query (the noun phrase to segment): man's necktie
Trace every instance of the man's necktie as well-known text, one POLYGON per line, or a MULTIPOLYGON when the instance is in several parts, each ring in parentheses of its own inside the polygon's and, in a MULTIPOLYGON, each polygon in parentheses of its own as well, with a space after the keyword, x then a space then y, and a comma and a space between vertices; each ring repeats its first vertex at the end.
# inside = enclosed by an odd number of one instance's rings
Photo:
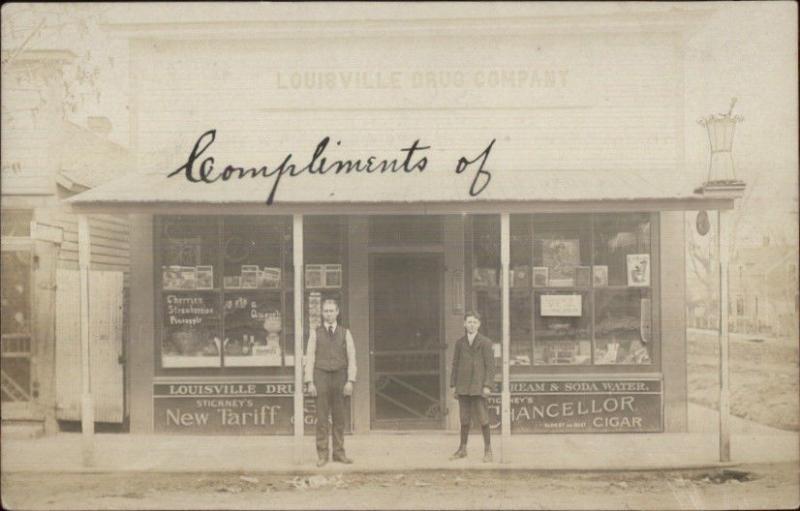
POLYGON ((329 329, 329 333, 332 337, 334 333, 333 327, 331 326, 329 326, 328 331, 329 329))

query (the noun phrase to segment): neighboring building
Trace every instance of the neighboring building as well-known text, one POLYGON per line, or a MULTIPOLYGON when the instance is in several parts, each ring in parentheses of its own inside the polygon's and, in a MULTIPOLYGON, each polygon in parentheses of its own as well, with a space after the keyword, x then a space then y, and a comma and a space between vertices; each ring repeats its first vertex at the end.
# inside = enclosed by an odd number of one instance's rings
POLYGON ((734 331, 744 333, 764 334, 785 337, 798 338, 798 248, 786 245, 771 245, 766 240, 764 246, 740 248, 731 260, 730 273, 731 326, 734 331))
MULTIPOLYGON (((302 313, 302 338, 319 320, 321 299, 336 297, 357 344, 359 376, 351 403, 352 431, 457 428, 456 404, 447 388, 454 341, 463 334, 463 311, 476 307, 483 316, 482 331, 495 341, 498 364, 504 359, 500 340, 509 335, 512 433, 686 432, 687 426, 684 211, 732 208, 733 196, 699 194, 684 167, 683 52, 685 37, 704 17, 674 9, 656 13, 534 16, 525 4, 500 16, 496 6, 479 6, 467 17, 429 5, 382 6, 364 15, 343 5, 327 18, 274 8, 261 19, 252 5, 230 9, 213 21, 126 18, 110 27, 130 39, 132 142, 139 172, 69 199, 76 213, 129 214, 132 222, 129 376, 131 432, 190 434, 291 434, 297 314, 302 313), (272 205, 264 205, 274 179, 250 179, 200 185, 165 175, 183 164, 199 135, 216 128, 216 144, 201 158, 213 156, 219 173, 227 164, 274 168, 291 152, 298 167, 306 164, 320 139, 333 136, 325 158, 404 157, 399 151, 419 138, 430 163, 424 173, 286 176, 272 205), (456 175, 458 157, 476 158, 493 138, 497 139, 486 165, 492 180, 477 198, 467 195, 478 164, 456 175), (510 325, 502 328, 506 292, 510 325), (303 290, 295 288, 294 274, 302 271, 303 290), (293 266, 300 253, 304 267, 293 266)), ((493 397, 494 425, 500 424, 500 399, 493 397)))
MULTIPOLYGON (((56 431, 57 419, 74 420, 79 418, 80 387, 75 378, 80 369, 74 297, 77 290, 77 217, 68 212, 61 200, 125 173, 130 168, 129 151, 106 138, 110 125, 105 118, 89 118, 89 127, 83 128, 65 120, 62 70, 75 56, 65 51, 28 50, 3 52, 2 109, 2 352, 2 419, 5 427, 11 422, 56 431)), ((98 278, 97 292, 110 289, 108 282, 116 283, 118 301, 108 301, 109 306, 121 302, 123 281, 128 270, 128 223, 125 217, 110 215, 90 215, 90 226, 94 235, 91 251, 93 282, 98 278)), ((98 308, 94 318, 100 323, 116 317, 110 326, 93 339, 99 354, 96 363, 94 388, 108 388, 99 402, 98 416, 109 422, 123 422, 122 367, 115 352, 122 350, 121 310, 114 312, 98 308)))

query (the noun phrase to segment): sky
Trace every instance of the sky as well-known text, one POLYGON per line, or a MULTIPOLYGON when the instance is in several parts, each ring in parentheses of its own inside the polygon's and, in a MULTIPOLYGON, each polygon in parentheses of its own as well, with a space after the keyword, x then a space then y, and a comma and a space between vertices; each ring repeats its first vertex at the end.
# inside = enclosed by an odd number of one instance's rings
MULTIPOLYGON (((792 2, 703 2, 666 4, 610 3, 567 4, 563 3, 524 5, 527 10, 556 14, 576 11, 597 12, 668 9, 672 8, 714 10, 708 21, 685 42, 685 172, 704 178, 707 169, 708 143, 705 130, 695 121, 710 114, 727 112, 732 96, 738 99, 734 112, 745 118, 736 131, 733 155, 738 177, 750 184, 751 191, 742 207, 744 214, 739 236, 743 244, 758 244, 766 231, 775 242, 797 245, 798 146, 797 45, 797 5, 792 2)), ((76 79, 68 119, 85 126, 86 116, 101 115, 112 120, 111 139, 123 145, 129 144, 127 41, 100 25, 106 20, 149 19, 153 6, 97 3, 53 4, 3 4, 2 39, 4 51, 22 44, 34 49, 69 49, 77 55, 75 68, 88 73, 91 85, 81 87, 76 79)), ((292 12, 293 6, 267 4, 247 4, 264 12, 292 12)), ((190 4, 158 4, 165 10, 198 16, 190 4)), ((209 6, 222 16, 238 16, 225 3, 209 6)), ((494 9, 514 8, 512 4, 495 4, 494 9)), ((353 6, 340 6, 342 12, 353 6)))

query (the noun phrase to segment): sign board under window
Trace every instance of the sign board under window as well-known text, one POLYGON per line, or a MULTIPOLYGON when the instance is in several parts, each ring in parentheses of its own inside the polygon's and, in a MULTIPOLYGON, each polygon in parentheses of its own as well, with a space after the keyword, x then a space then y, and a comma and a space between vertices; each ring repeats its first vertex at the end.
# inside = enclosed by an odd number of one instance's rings
MULTIPOLYGON (((609 379, 600 380, 528 381, 511 383, 511 433, 599 433, 622 432, 663 432, 662 396, 662 383, 660 379, 609 379)), ((500 395, 496 394, 489 398, 490 419, 494 428, 500 428, 500 395)))
MULTIPOLYGON (((276 435, 291 435, 293 431, 293 384, 282 382, 174 382, 174 383, 154 383, 154 431, 159 432, 185 434, 276 435)), ((314 434, 316 421, 315 399, 305 395, 304 402, 304 428, 306 434, 314 434)), ((350 405, 348 397, 345 407, 345 430, 350 432, 350 405)))

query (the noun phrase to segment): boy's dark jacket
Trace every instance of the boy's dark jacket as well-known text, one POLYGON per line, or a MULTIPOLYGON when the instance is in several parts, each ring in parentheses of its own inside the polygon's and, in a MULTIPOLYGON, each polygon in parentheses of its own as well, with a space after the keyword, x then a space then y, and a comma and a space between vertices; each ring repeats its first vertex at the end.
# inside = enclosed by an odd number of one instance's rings
POLYGON ((460 395, 482 395, 483 386, 494 390, 494 358, 491 340, 478 332, 470 348, 466 335, 457 340, 455 345, 453 359, 450 385, 456 389, 456 393, 460 395))

